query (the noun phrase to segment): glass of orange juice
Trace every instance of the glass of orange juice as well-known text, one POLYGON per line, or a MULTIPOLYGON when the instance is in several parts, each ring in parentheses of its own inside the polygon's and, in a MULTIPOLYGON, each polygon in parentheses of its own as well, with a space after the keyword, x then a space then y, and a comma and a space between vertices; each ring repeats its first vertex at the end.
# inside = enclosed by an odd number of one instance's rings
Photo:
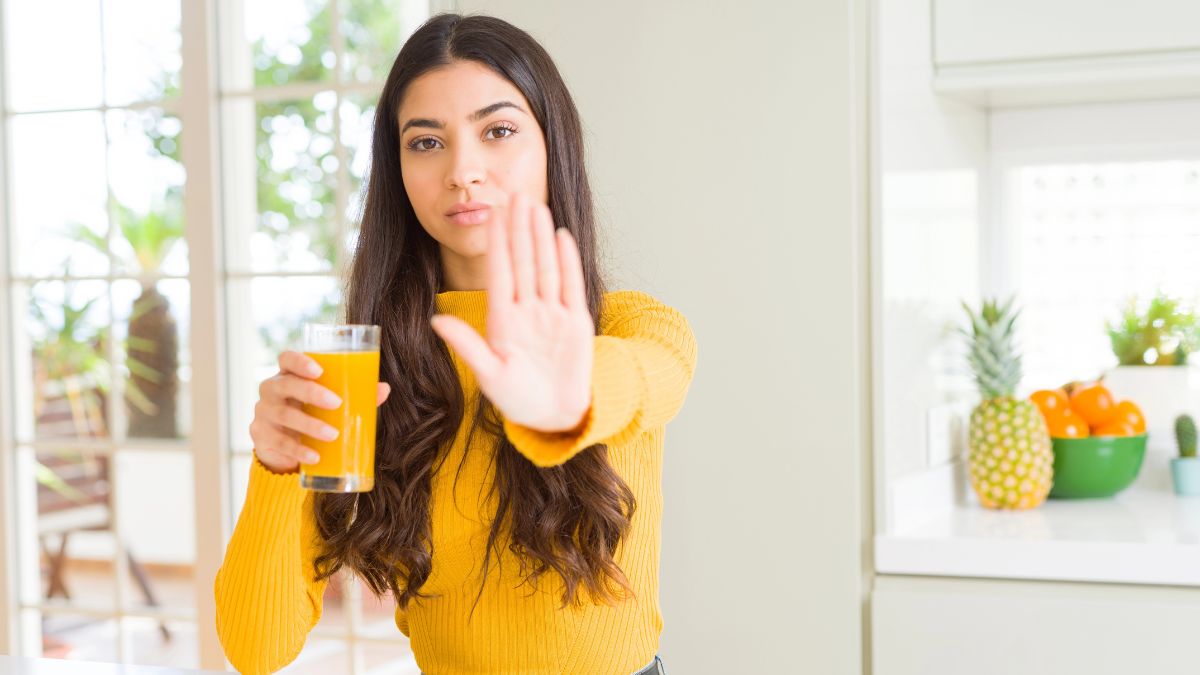
POLYGON ((337 409, 330 410, 305 403, 302 411, 338 429, 340 434, 334 441, 327 441, 307 436, 303 443, 320 454, 319 463, 301 466, 300 475, 301 486, 309 489, 328 492, 365 492, 373 489, 379 369, 380 327, 375 325, 306 323, 303 328, 303 352, 321 365, 322 373, 314 380, 340 397, 342 402, 337 409))

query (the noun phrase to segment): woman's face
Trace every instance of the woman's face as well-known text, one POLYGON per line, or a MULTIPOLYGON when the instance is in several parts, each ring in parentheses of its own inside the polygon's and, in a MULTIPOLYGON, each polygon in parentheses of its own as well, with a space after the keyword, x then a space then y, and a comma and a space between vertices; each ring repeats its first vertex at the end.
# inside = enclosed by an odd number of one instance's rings
POLYGON ((450 65, 423 74, 410 84, 399 107, 401 171, 405 189, 422 226, 439 243, 448 289, 480 289, 485 287, 486 222, 507 207, 511 195, 520 191, 548 203, 545 137, 525 98, 514 85, 485 66, 473 61, 456 61, 450 65), (457 222, 447 214, 452 208, 466 202, 476 202, 492 207, 470 222, 457 222))

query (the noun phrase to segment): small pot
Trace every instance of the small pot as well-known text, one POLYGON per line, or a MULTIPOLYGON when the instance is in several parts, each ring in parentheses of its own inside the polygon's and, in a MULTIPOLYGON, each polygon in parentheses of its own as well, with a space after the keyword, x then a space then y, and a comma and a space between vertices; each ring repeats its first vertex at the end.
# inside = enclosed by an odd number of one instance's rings
POLYGON ((1176 457, 1171 459, 1171 469, 1174 487, 1176 494, 1184 496, 1200 496, 1200 457, 1176 457))

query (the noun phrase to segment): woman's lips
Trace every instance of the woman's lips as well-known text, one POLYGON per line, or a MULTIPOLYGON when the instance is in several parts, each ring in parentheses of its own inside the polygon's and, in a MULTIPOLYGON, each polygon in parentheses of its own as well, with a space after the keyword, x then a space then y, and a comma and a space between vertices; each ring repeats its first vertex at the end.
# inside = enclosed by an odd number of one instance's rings
POLYGON ((487 220, 490 215, 491 209, 486 208, 475 209, 467 211, 463 211, 447 216, 448 220, 456 224, 465 226, 481 224, 487 220))

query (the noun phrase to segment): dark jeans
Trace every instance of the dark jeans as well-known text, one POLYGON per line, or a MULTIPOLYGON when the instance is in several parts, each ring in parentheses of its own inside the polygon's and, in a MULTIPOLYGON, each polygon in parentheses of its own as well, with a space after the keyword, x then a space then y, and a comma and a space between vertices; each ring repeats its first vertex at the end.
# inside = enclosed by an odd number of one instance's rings
POLYGON ((667 675, 661 659, 659 656, 655 655, 653 662, 643 669, 633 675, 667 675))

